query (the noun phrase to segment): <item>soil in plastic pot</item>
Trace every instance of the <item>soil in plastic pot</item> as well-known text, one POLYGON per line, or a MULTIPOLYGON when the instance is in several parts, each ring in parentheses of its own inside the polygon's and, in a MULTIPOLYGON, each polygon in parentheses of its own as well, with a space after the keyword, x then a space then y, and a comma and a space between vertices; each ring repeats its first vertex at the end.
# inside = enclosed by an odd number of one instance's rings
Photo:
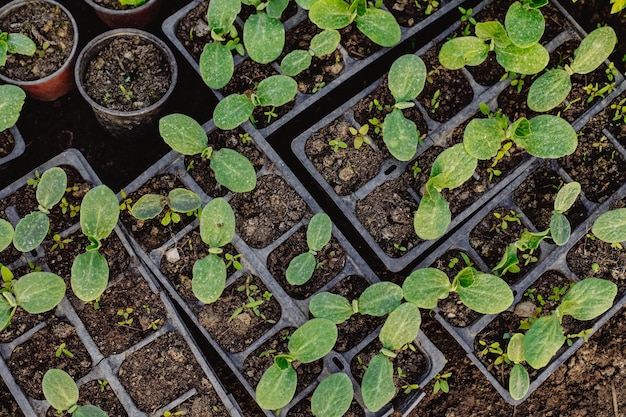
MULTIPOLYGON (((79 387, 79 400, 78 404, 82 406, 90 404, 98 407, 105 412, 111 417, 127 417, 128 415, 121 403, 106 380, 92 380, 79 387)), ((46 417, 58 417, 59 415, 57 411, 53 407, 49 407, 46 413, 46 417)))
POLYGON ((9 129, 5 129, 7 130, 0 132, 0 158, 4 157, 8 155, 12 152, 15 147, 15 139, 9 129))
POLYGON ((0 377, 0 416, 21 417, 25 417, 22 411, 19 407, 16 401, 11 394, 7 386, 0 377))

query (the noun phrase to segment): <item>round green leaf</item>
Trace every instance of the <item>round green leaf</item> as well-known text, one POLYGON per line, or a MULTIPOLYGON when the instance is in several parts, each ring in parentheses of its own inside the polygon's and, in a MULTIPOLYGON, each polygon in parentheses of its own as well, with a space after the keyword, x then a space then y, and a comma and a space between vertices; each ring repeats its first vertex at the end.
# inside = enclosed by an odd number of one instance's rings
POLYGON ((316 259, 311 253, 307 252, 300 254, 291 260, 285 272, 286 280, 292 285, 302 285, 308 281, 313 275, 316 265, 316 259))
POLYGON ((10 53, 31 56, 36 52, 36 46, 35 42, 28 37, 22 34, 18 33, 9 33, 6 41, 7 47, 7 51, 10 53))
POLYGON ((298 328, 292 335, 288 344, 288 348, 291 355, 296 359, 303 363, 308 363, 313 362, 323 357, 331 351, 335 344, 338 334, 337 326, 332 321, 322 318, 315 318, 308 321, 298 328))
POLYGON ((325 318, 337 324, 339 324, 347 320, 352 316, 353 312, 352 306, 347 299, 339 295, 326 292, 315 294, 311 299, 309 305, 309 310, 314 317, 321 318, 325 318))
POLYGON ((296 3, 302 8, 306 10, 309 10, 311 7, 317 0, 296 0, 296 3))
POLYGON ((414 341, 417 337, 421 323, 421 316, 418 308, 414 303, 403 303, 390 313, 382 327, 379 334, 379 338, 384 348, 393 351, 398 350, 408 343, 414 341))
POLYGON ((402 102, 412 100, 416 98, 424 88, 427 72, 426 66, 423 61, 418 55, 408 54, 402 56, 395 60, 390 69, 388 75, 388 83, 389 89, 396 102, 402 102))
POLYGON ((250 99, 250 98, 243 94, 232 94, 221 100, 214 109, 213 118, 215 126, 223 130, 232 130, 247 121, 254 111, 254 105, 250 99))
POLYGON ((221 35, 228 33, 241 9, 241 1, 225 0, 213 0, 208 4, 207 15, 207 21, 210 29, 221 35))
POLYGON ((525 338, 524 334, 519 333, 515 333, 510 339, 507 348, 507 354, 510 360, 516 363, 520 363, 525 361, 524 348, 523 343, 525 338))
POLYGON ((536 44, 527 48, 520 48, 512 44, 503 48, 495 47, 497 61, 506 71, 529 75, 536 74, 543 70, 549 62, 549 53, 542 45, 536 44))
POLYGON ((562 186, 560 190, 559 190, 555 199, 554 206, 555 211, 563 213, 573 206, 581 191, 581 186, 579 182, 573 181, 562 186))
POLYGON ((254 61, 263 64, 267 64, 278 58, 282 52, 285 41, 285 31, 282 23, 277 19, 269 17, 266 12, 258 12, 248 17, 244 25, 243 36, 244 43, 249 56, 254 61))
POLYGON ((373 357, 368 365, 363 378, 361 388, 363 400, 368 410, 375 412, 379 410, 392 400, 395 395, 395 387, 393 379, 393 375, 394 371, 393 364, 387 357, 380 353, 373 357))
POLYGON ((226 46, 219 42, 210 42, 205 45, 199 60, 199 68, 200 74, 205 84, 212 89, 220 89, 228 84, 234 72, 234 60, 231 50, 226 46))
POLYGON ((582 74, 586 74, 591 72, 600 66, 609 56, 617 43, 617 38, 614 30, 609 26, 605 26, 596 29, 588 34, 574 53, 574 59, 570 67, 575 73, 582 74))
POLYGON ((99 408, 95 406, 91 405, 85 405, 79 407, 72 413, 72 417, 109 417, 108 414, 103 411, 99 408))
POLYGON ((67 176, 64 170, 59 167, 54 167, 45 171, 42 175, 36 191, 36 197, 38 202, 44 209, 49 210, 60 201, 65 193, 67 186, 67 176))
POLYGON ((185 155, 193 155, 200 154, 207 146, 208 139, 206 133, 200 124, 192 118, 183 114, 171 114, 161 118, 159 122, 159 130, 160 134, 166 143, 175 151, 185 155))
POLYGON ((227 148, 223 148, 213 153, 210 163, 210 167, 214 171, 217 182, 232 191, 241 193, 250 191, 255 188, 257 179, 255 170, 253 165, 246 157, 231 149, 227 148))
POLYGON ((490 118, 474 119, 469 122, 464 131, 463 145, 466 152, 471 156, 480 160, 485 160, 490 159, 496 156, 501 146, 501 142, 505 139, 505 132, 496 119, 490 118))
POLYGON ((401 161, 409 161, 415 155, 419 141, 419 135, 415 123, 405 117, 400 109, 395 108, 392 112, 386 115, 383 124, 383 139, 390 153, 397 159, 401 161))
POLYGON ((292 77, 297 75, 301 72, 305 70, 310 67, 312 59, 311 55, 308 51, 302 50, 295 50, 287 54, 280 63, 282 74, 292 77))
POLYGON ((545 30, 545 20, 541 12, 536 9, 529 8, 519 2, 514 2, 509 8, 505 17, 505 25, 507 33, 512 43, 521 48, 527 48, 539 42, 545 30))
POLYGON ((451 39, 444 43, 441 48, 438 56, 440 64, 446 68, 452 70, 458 70, 466 65, 473 66, 480 65, 486 59, 489 52, 489 45, 485 43, 482 39, 472 36, 464 36, 451 39))
POLYGON ((528 373, 522 364, 516 363, 511 370, 509 381, 509 392, 511 396, 514 400, 520 400, 525 396, 529 389, 530 381, 528 373))
POLYGON ((154 218, 161 213, 167 203, 167 199, 163 196, 156 194, 147 194, 140 197, 131 208, 131 213, 136 219, 145 220, 154 218))
POLYGON ((321 57, 332 54, 336 49, 340 43, 341 37, 340 33, 336 30, 325 30, 316 35, 311 39, 310 48, 314 55, 314 56, 321 57))
POLYGON ((27 215, 19 221, 15 228, 13 239, 14 248, 22 252, 29 252, 38 247, 45 238, 48 232, 50 225, 49 219, 47 215, 39 211, 35 211, 27 215))
POLYGON ((418 237, 424 240, 432 240, 437 239, 445 234, 451 221, 451 212, 449 208, 449 204, 443 197, 439 191, 435 188, 431 187, 428 194, 424 195, 421 200, 417 210, 414 216, 414 228, 418 237))
POLYGON ((496 314, 505 310, 512 304, 514 297, 512 291, 506 282, 497 276, 484 273, 469 267, 461 271, 458 276, 459 284, 457 290, 459 297, 464 304, 471 309, 482 314, 496 314))
POLYGON ((365 14, 355 18, 357 28, 367 37, 375 43, 384 47, 391 47, 396 45, 401 39, 401 29, 394 16, 390 13, 384 10, 376 8, 367 8, 365 14))
POLYGON ((202 211, 200 219, 200 232, 202 240, 211 248, 221 247, 232 241, 235 231, 235 226, 236 222, 234 213, 229 203, 224 198, 215 198, 208 203, 202 211))
POLYGON ((478 163, 477 159, 466 152, 465 148, 463 144, 456 144, 440 153, 435 160, 431 168, 430 179, 431 185, 440 190, 445 188, 452 189, 459 187, 469 179, 474 173, 478 163))
POLYGON ((316 0, 309 8, 309 19, 318 27, 325 30, 336 29, 340 29, 347 26, 351 23, 352 18, 348 3, 342 0, 316 0))
POLYGON ((198 259, 194 264, 192 272, 193 276, 192 283, 192 290, 195 295, 202 303, 209 304, 217 300, 221 295, 225 287, 227 275, 226 265, 222 259, 215 254, 211 253, 204 258, 198 259))
POLYGON ((528 153, 534 156, 542 158, 559 158, 573 153, 576 149, 578 142, 578 138, 576 133, 572 126, 565 120, 557 116, 549 115, 539 115, 530 120, 530 133, 524 137, 514 137, 513 139, 516 144, 526 149, 528 153))
POLYGON ((171 190, 168 194, 169 204, 172 211, 182 213, 187 213, 196 210, 201 207, 202 201, 200 197, 195 193, 187 189, 183 188, 176 188, 171 190))
POLYGON ((59 369, 49 369, 44 375, 42 381, 42 387, 43 393, 46 399, 54 409, 65 411, 76 405, 79 397, 79 391, 77 386, 71 376, 64 371, 59 369))
POLYGON ((101 240, 107 238, 112 232, 117 224, 120 212, 119 203, 115 194, 107 185, 100 185, 93 188, 86 193, 81 204, 80 215, 80 222, 82 231, 86 236, 101 240))
POLYGON ((559 308, 562 315, 569 315, 578 320, 590 320, 595 318, 602 314, 611 308, 617 293, 617 287, 615 283, 604 279, 592 278, 587 278, 574 285, 564 297, 559 308))
POLYGON ((403 297, 402 288, 391 282, 385 281, 372 284, 362 293, 358 300, 359 313, 380 317, 388 314, 399 306, 403 297))
POLYGON ((12 127, 17 122, 26 97, 25 92, 19 87, 10 84, 0 85, 0 132, 12 127))
POLYGON ((563 333, 563 329, 556 314, 552 314, 538 318, 527 332, 524 339, 524 350, 527 363, 535 369, 540 369, 547 365, 563 344, 565 340, 563 333))
POLYGON ((478 22, 475 26, 475 32, 476 36, 482 40, 487 40, 492 41, 493 39, 494 44, 500 47, 505 47, 511 43, 511 41, 508 36, 504 27, 499 21, 488 21, 486 22, 478 22))
POLYGON ((450 292, 451 286, 448 276, 441 270, 434 268, 421 268, 412 272, 405 280, 402 286, 405 299, 421 308, 432 309, 436 307, 438 300, 446 298, 450 292))
POLYGON ((293 100, 298 90, 297 83, 293 78, 285 75, 273 75, 260 82, 257 88, 257 95, 260 106, 272 106, 279 107, 293 100))
POLYGON ((7 221, 3 219, 0 219, 0 252, 6 249, 11 243, 13 239, 14 230, 11 224, 7 221))
POLYGON ((570 223, 566 217, 562 213, 556 212, 552 214, 550 222, 550 235, 552 239, 556 245, 561 246, 565 245, 569 239, 571 235, 571 227, 570 223))
POLYGON ((268 0, 266 9, 265 10, 270 17, 278 19, 282 18, 282 14, 288 5, 290 0, 268 0))
POLYGON ((256 401, 261 408, 269 410, 279 410, 286 406, 291 400, 295 394, 297 383, 297 374, 291 366, 283 370, 279 368, 275 363, 265 371, 256 388, 256 401))
POLYGON ((320 251, 329 243, 332 236, 332 222, 329 216, 324 213, 316 213, 311 219, 308 226, 306 234, 307 242, 309 249, 316 252, 320 251))
POLYGON ((594 221, 592 228, 593 234, 601 240, 610 243, 617 243, 626 241, 626 208, 619 208, 604 213, 594 221))
POLYGON ((528 107, 537 112, 546 112, 556 107, 566 99, 572 87, 570 75, 564 69, 552 69, 547 71, 534 81, 529 90, 527 100, 528 107))
POLYGON ((71 270, 71 284, 72 290, 77 297, 85 302, 96 300, 105 290, 107 286, 109 277, 109 269, 107 261, 98 251, 90 250, 77 256, 74 260, 71 270))
POLYGON ((314 416, 319 417, 342 417, 350 407, 353 398, 354 392, 351 380, 345 373, 335 373, 325 378, 316 388, 311 399, 311 411, 314 416))
POLYGON ((14 285, 15 298, 18 305, 31 314, 38 314, 49 311, 56 307, 64 297, 66 288, 64 280, 56 274, 48 272, 39 271, 27 274, 20 278, 14 285))

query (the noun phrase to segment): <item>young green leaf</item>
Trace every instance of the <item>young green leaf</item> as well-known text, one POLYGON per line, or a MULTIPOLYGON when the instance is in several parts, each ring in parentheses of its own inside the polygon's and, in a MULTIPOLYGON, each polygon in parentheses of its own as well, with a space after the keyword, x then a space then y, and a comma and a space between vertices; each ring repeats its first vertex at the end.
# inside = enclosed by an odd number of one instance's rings
POLYGON ((309 310, 314 317, 321 318, 326 318, 336 324, 342 323, 350 318, 353 314, 352 306, 347 299, 339 295, 327 292, 323 292, 315 295, 311 298, 309 305, 309 310))
POLYGON ((574 285, 564 297, 558 309, 561 315, 569 315, 578 320, 590 320, 597 317, 610 309, 617 294, 617 287, 615 283, 604 279, 592 278, 587 278, 574 285))
POLYGON ((547 65, 549 61, 549 53, 542 45, 536 44, 527 48, 520 48, 512 44, 502 48, 496 47, 495 49, 497 62, 508 72, 531 75, 536 74, 543 70, 547 65))
POLYGON ((459 297, 464 304, 471 309, 482 314, 497 314, 507 309, 513 302, 514 296, 512 291, 506 282, 497 276, 488 274, 478 271, 471 267, 467 267, 458 273, 454 280, 453 285, 458 293, 459 297))
POLYGON ((354 392, 351 380, 345 373, 335 373, 322 380, 313 393, 311 400, 311 412, 316 417, 342 417, 350 407, 353 398, 354 392))
POLYGON ((59 167, 54 167, 45 171, 42 175, 36 191, 36 197, 41 209, 49 210, 61 200, 67 187, 67 176, 64 170, 59 167))
POLYGON ((206 17, 210 29, 220 35, 228 33, 241 9, 241 1, 225 0, 212 0, 208 6, 206 17))
POLYGON ((26 97, 25 92, 19 87, 10 84, 0 85, 0 132, 1 132, 13 126, 17 122, 26 97))
POLYGON ((109 276, 109 269, 107 261, 102 254, 94 250, 90 250, 75 257, 71 270, 71 284, 72 290, 77 297, 86 303, 95 300, 100 297, 107 287, 109 276))
POLYGON ((515 242, 506 246, 504 254, 501 259, 496 266, 492 268, 492 273, 497 276, 502 276, 509 271, 513 269, 518 269, 519 259, 517 253, 517 247, 515 242))
POLYGON ((418 55, 408 54, 400 57, 393 62, 388 74, 388 86, 391 93, 397 103, 415 99, 422 91, 424 87, 427 74, 427 70, 423 61, 418 55))
POLYGON ((445 234, 451 221, 451 212, 449 208, 449 204, 435 187, 427 187, 429 193, 424 195, 421 200, 417 210, 414 216, 414 228, 417 235, 420 239, 427 240, 437 239, 445 234))
POLYGON ((594 30, 583 39, 580 45, 574 53, 574 59, 570 67, 576 74, 586 74, 591 72, 600 66, 609 56, 617 43, 617 38, 614 30, 609 26, 604 26, 594 30))
POLYGON ((306 234, 307 242, 309 249, 316 252, 320 251, 329 243, 332 236, 332 222, 329 216, 324 213, 316 213, 311 219, 308 226, 306 234))
POLYGON ((403 297, 402 288, 391 282, 385 281, 370 285, 361 295, 358 300, 359 313, 380 317, 388 314, 399 306, 403 297))
POLYGON ((379 410, 388 403, 395 395, 395 388, 393 378, 393 364, 384 354, 380 353, 372 358, 363 377, 361 388, 363 400, 368 410, 375 412, 379 410))
POLYGON ((12 306, 4 296, 0 296, 0 331, 1 331, 8 327, 17 307, 18 306, 12 306))
POLYGON ((462 68, 466 65, 473 66, 479 65, 486 59, 489 52, 489 45, 485 43, 482 39, 472 36, 464 36, 451 39, 442 45, 438 56, 440 64, 446 68, 452 70, 457 70, 462 68))
POLYGON ((80 220, 81 228, 84 234, 99 241, 106 238, 111 234, 117 223, 120 211, 119 207, 119 203, 115 194, 110 188, 105 185, 99 185, 88 191, 82 200, 80 214, 80 220))
POLYGON ((317 0, 309 7, 309 18, 315 25, 324 30, 339 29, 347 26, 351 23, 352 19, 351 13, 349 9, 349 5, 343 0, 317 0))
POLYGON ((520 400, 525 396, 529 389, 530 383, 530 379, 528 373, 522 364, 516 362, 511 370, 509 381, 509 392, 511 396, 514 400, 520 400))
POLYGON ((367 37, 375 43, 384 47, 391 47, 396 45, 400 41, 402 33, 399 25, 392 14, 382 9, 367 7, 365 14, 355 18, 357 28, 367 37))
POLYGON ((560 212, 556 212, 552 214, 550 222, 550 235, 552 239, 556 245, 561 246, 565 245, 569 239, 571 235, 571 226, 567 218, 560 212))
POLYGON ((296 0, 296 4, 305 10, 309 10, 311 7, 317 0, 296 0))
POLYGON ((527 363, 535 369, 539 369, 547 365, 558 350, 563 344, 565 340, 559 318, 556 314, 550 314, 552 315, 539 317, 533 324, 526 334, 524 340, 524 351, 527 363))
POLYGON ((219 42, 208 42, 204 47, 199 60, 199 68, 200 74, 205 84, 212 89, 220 89, 227 85, 231 78, 234 72, 234 60, 231 50, 225 45, 219 42))
POLYGON ((263 80, 258 84, 257 91, 257 95, 260 106, 272 106, 279 107, 293 100, 297 92, 297 82, 289 76, 283 75, 273 75, 263 80))
POLYGON ((286 280, 292 285, 302 285, 308 281, 313 275, 316 265, 316 260, 314 255, 309 252, 305 252, 296 256, 296 257, 291 260, 285 272, 286 280))
POLYGON ((145 220, 154 218, 160 214, 167 203, 167 199, 161 195, 155 194, 145 194, 139 198, 131 208, 131 213, 133 217, 141 220, 145 220))
POLYGON ((224 289, 227 276, 226 266, 223 260, 215 254, 211 253, 204 258, 198 259, 194 264, 192 271, 193 276, 192 283, 192 290, 197 299, 206 304, 209 304, 217 300, 221 295, 224 289))
POLYGON ((451 284, 447 275, 441 270, 434 268, 421 268, 412 272, 405 280, 402 286, 405 299, 421 308, 430 309, 435 308, 439 299, 443 299, 447 297, 451 289, 451 284))
POLYGON ((431 185, 440 190, 445 188, 452 189, 459 187, 469 179, 475 171, 477 166, 477 159, 466 152, 463 144, 456 144, 440 153, 434 161, 431 169, 430 178, 431 185))
POLYGON ((557 116, 549 115, 539 115, 530 120, 530 134, 524 137, 514 136, 513 139, 517 145, 526 149, 529 154, 542 158, 559 158, 573 153, 576 149, 578 142, 578 137, 572 126, 565 120, 557 116))
POLYGON ((333 348, 337 339, 338 333, 337 326, 332 321, 322 318, 315 318, 308 321, 298 328, 292 335, 288 344, 288 348, 291 355, 297 360, 303 363, 308 363, 313 362, 323 357, 330 352, 333 348))
POLYGON ((0 219, 0 252, 6 249, 11 243, 13 239, 14 230, 11 224, 7 221, 3 219, 0 219))
POLYGON ((610 243, 618 243, 626 240, 626 208, 620 208, 605 212, 594 221, 592 228, 593 234, 601 240, 610 243))
POLYGON ((573 206, 581 191, 581 186, 579 182, 573 181, 562 186, 560 190, 559 190, 555 199, 554 206, 555 211, 563 213, 573 206))
POLYGON ((211 248, 221 247, 232 241, 235 231, 235 226, 236 222, 234 213, 229 203, 224 198, 215 198, 208 203, 202 211, 200 219, 200 232, 202 240, 211 248))
POLYGON ((404 117, 402 111, 395 107, 392 112, 386 115, 383 124, 383 129, 384 133, 383 138, 384 142, 392 156, 401 161, 408 161, 412 159, 416 152, 419 141, 419 134, 416 126, 414 122, 404 117))
POLYGON ((286 55, 283 59, 280 64, 281 69, 284 75, 288 76, 293 77, 310 67, 312 61, 312 57, 309 51, 301 50, 294 50, 286 55))
POLYGON ((254 105, 248 96, 244 94, 231 94, 220 101, 214 109, 213 118, 215 126, 223 130, 232 130, 247 121, 254 111, 254 105))
POLYGON ((270 18, 280 19, 284 11, 289 4, 289 0, 268 0, 266 9, 265 10, 270 18))
POLYGON ((278 410, 286 406, 293 397, 295 393, 297 385, 297 375, 295 370, 290 366, 283 370, 274 364, 265 371, 256 388, 256 400, 261 408, 269 410, 278 410))
POLYGON ((42 381, 42 388, 44 396, 53 408, 64 411, 68 410, 76 405, 79 397, 79 391, 77 386, 71 376, 64 371, 59 369, 49 369, 44 375, 42 381))
POLYGON ((202 153, 207 146, 208 139, 206 133, 200 124, 194 119, 186 115, 175 113, 162 117, 159 122, 159 130, 160 134, 166 143, 174 150, 184 155, 194 155, 202 153))
POLYGON ((22 252, 29 252, 37 248, 45 238, 48 232, 50 226, 50 222, 47 215, 39 211, 34 211, 19 221, 15 228, 13 239, 14 248, 22 252))
POLYGON ((516 363, 520 363, 525 361, 524 348, 524 334, 519 333, 515 333, 510 339, 507 348, 507 354, 510 360, 516 363))
POLYGON ((201 198, 195 193, 191 191, 184 188, 176 188, 171 190, 168 194, 169 205, 173 212, 186 213, 196 210, 201 206, 202 202, 201 198))
POLYGON ((537 112, 546 112, 556 107, 566 99, 572 87, 570 75, 564 69, 552 69, 545 72, 534 81, 529 90, 527 100, 528 107, 537 112))
POLYGON ((28 37, 22 34, 18 33, 9 33, 6 41, 7 47, 7 51, 10 53, 31 56, 36 52, 36 46, 35 42, 28 37))
POLYGON ((481 119, 474 119, 469 122, 464 131, 463 145, 466 152, 471 156, 480 160, 490 159, 496 156, 501 146, 501 142, 505 139, 506 132, 502 128, 500 124, 496 119, 490 118, 485 118, 481 119))
POLYGON ((475 32, 476 36, 482 40, 494 41, 494 46, 496 45, 499 47, 503 48, 512 43, 504 27, 500 22, 496 21, 488 21, 486 22, 478 22, 475 26, 475 32))
POLYGON ((545 20, 542 14, 539 10, 527 7, 519 2, 513 2, 509 8, 505 17, 505 26, 508 35, 513 44, 520 48, 527 48, 539 42, 545 30, 545 20))
POLYGON ((91 405, 83 405, 85 406, 80 406, 73 412, 72 417, 109 417, 108 414, 103 411, 99 408, 95 406, 91 405))
POLYGON ((401 349, 405 345, 413 341, 417 338, 421 323, 421 316, 418 308, 414 303, 403 303, 390 313, 382 327, 379 334, 379 338, 384 348, 392 351, 401 349))
POLYGON ((215 174, 216 181, 230 190, 237 193, 249 192, 255 188, 257 179, 255 170, 253 165, 247 158, 236 151, 228 148, 223 148, 213 152, 210 162, 210 166, 215 174))
POLYGON ((341 37, 340 33, 336 30, 325 30, 320 33, 316 34, 311 40, 310 45, 310 51, 315 55, 313 56, 321 57, 332 54, 336 49, 340 43, 341 37))
POLYGON ((267 64, 278 58, 282 52, 285 41, 285 31, 282 23, 277 19, 270 17, 264 12, 258 12, 249 16, 244 25, 243 38, 248 54, 253 61, 263 64, 267 64))
POLYGON ((36 271, 25 275, 15 282, 13 287, 17 304, 23 308, 30 314, 39 314, 51 310, 59 304, 64 297, 66 288, 64 280, 56 274, 48 272, 36 271))

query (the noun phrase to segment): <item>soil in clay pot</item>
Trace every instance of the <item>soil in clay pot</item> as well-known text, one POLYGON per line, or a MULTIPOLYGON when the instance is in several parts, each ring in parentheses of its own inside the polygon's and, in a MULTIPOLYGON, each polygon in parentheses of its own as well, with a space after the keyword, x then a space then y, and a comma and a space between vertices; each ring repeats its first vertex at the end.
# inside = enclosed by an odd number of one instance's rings
POLYGON ((32 57, 15 54, 8 54, 6 65, 0 67, 0 73, 9 78, 24 81, 31 81, 43 78, 52 74, 60 68, 70 56, 74 45, 75 37, 72 24, 68 16, 57 6, 41 1, 33 1, 24 4, 0 19, 0 31, 14 33, 20 33, 32 39, 37 46, 37 51, 44 51, 43 55, 36 52, 32 57))
POLYGON ((0 132, 0 159, 8 155, 12 152, 15 147, 15 139, 9 129, 0 132))
POLYGON ((270 253, 267 260, 267 267, 270 272, 287 293, 288 295, 297 299, 305 299, 312 295, 339 274, 345 265, 346 255, 336 238, 331 238, 331 240, 322 250, 317 252, 316 257, 317 265, 311 278, 304 285, 292 285, 287 281, 285 273, 292 259, 303 253, 308 252, 309 248, 306 242, 306 228, 301 228, 270 253))
POLYGON ((168 404, 193 388, 198 392, 193 398, 210 397, 208 408, 213 411, 211 415, 222 416, 228 415, 213 388, 202 372, 191 351, 181 336, 172 331, 161 336, 142 348, 127 356, 120 368, 118 373, 120 380, 140 410, 150 413, 168 404))
MULTIPOLYGON (((79 387, 79 400, 78 404, 82 406, 90 404, 98 407, 109 415, 109 417, 127 417, 128 415, 117 397, 111 387, 106 380, 92 380, 79 387)), ((47 409, 46 417, 58 417, 61 415, 52 407, 47 409)))
POLYGON ((15 417, 25 417, 22 411, 19 407, 16 401, 11 394, 7 386, 0 377, 0 416, 15 417))
MULTIPOLYGON (((97 5, 102 6, 109 9, 116 10, 126 10, 131 9, 136 7, 137 6, 132 6, 122 5, 119 0, 93 0, 97 5)), ((146 2, 152 1, 150 0, 146 0, 146 2)))
POLYGON ((165 95, 171 85, 171 75, 167 59, 156 45, 138 36, 130 37, 117 37, 99 51, 93 59, 88 63, 83 80, 85 90, 90 97, 99 104, 111 110, 129 112, 149 107, 165 95))

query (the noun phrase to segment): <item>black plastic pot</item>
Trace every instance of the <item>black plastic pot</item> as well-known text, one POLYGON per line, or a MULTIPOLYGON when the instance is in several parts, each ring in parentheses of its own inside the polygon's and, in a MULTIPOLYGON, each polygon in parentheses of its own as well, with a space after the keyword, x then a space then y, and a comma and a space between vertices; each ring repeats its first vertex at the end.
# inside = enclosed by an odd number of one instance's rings
POLYGON ((8 129, 14 140, 14 146, 10 153, 9 153, 3 157, 0 157, 0 166, 7 163, 23 154, 25 150, 25 143, 23 138, 20 132, 17 127, 18 126, 14 126, 8 129))
POLYGON ((162 0, 150 0, 140 6, 118 10, 107 8, 103 6, 94 0, 85 0, 88 5, 92 7, 100 19, 111 28, 142 28, 150 23, 157 15, 161 7, 162 0))
POLYGON ((127 137, 147 129, 156 123, 175 88, 178 75, 178 67, 173 53, 165 43, 153 34, 137 29, 127 28, 129 29, 116 29, 100 34, 88 43, 81 52, 78 57, 74 75, 79 92, 92 108, 98 121, 107 132, 116 137, 127 137), (97 102, 87 94, 83 84, 86 70, 90 61, 94 59, 100 51, 116 38, 132 39, 137 37, 156 46, 160 51, 169 68, 171 76, 171 82, 167 91, 158 101, 147 107, 137 110, 127 112, 109 109, 97 102))

